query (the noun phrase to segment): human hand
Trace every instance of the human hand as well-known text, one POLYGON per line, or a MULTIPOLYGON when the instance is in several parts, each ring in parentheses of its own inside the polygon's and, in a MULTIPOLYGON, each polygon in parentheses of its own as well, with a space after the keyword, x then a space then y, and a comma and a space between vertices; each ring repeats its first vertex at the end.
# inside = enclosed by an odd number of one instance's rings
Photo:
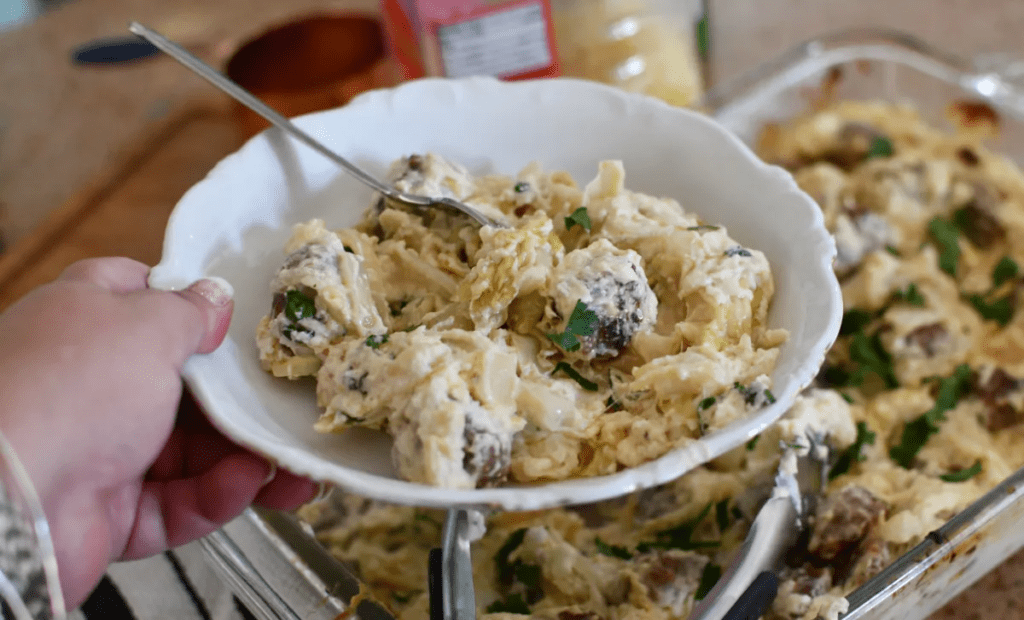
POLYGON ((53 538, 64 597, 69 608, 77 607, 94 587, 111 561, 141 558, 204 536, 233 518, 254 501, 271 508, 290 509, 312 498, 314 483, 282 471, 264 485, 273 467, 264 459, 230 442, 213 428, 189 398, 182 399, 181 367, 190 355, 212 352, 225 337, 233 306, 230 292, 205 279, 178 293, 150 290, 145 286, 149 267, 125 258, 103 258, 74 263, 55 281, 31 292, 0 315, 0 426, 30 475, 43 504, 53 538))

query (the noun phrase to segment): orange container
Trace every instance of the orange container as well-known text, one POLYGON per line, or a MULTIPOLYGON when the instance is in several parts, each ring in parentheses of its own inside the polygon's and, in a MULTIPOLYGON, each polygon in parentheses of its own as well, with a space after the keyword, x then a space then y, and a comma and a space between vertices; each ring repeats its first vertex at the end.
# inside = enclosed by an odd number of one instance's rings
MULTIPOLYGON (((370 89, 395 85, 397 73, 388 59, 382 26, 375 18, 362 15, 339 15, 322 14, 309 16, 277 26, 244 43, 227 62, 226 75, 285 116, 290 117, 343 105, 356 95, 370 89)), ((240 130, 245 137, 250 137, 266 128, 270 123, 235 101, 233 109, 240 130)))

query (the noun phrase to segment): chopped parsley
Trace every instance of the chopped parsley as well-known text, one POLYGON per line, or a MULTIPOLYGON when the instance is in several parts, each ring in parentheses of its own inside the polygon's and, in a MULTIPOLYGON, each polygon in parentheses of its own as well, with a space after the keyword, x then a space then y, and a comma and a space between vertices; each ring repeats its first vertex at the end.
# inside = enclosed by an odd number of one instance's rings
POLYGON ((687 231, 696 231, 700 232, 709 231, 715 231, 720 229, 720 226, 702 224, 702 225, 687 227, 687 231))
POLYGON ((734 246, 726 249, 725 254, 726 257, 733 257, 737 256, 744 257, 750 257, 752 256, 751 252, 747 249, 740 246, 734 246))
POLYGON ((769 389, 759 390, 755 385, 745 386, 738 382, 734 382, 734 387, 742 396, 746 405, 753 406, 757 401, 758 395, 763 394, 766 402, 770 404, 774 404, 776 399, 769 389))
POLYGON ((746 443, 746 451, 753 451, 756 447, 760 439, 761 435, 757 435, 752 438, 746 443))
POLYGON ((730 516, 728 508, 730 499, 726 498, 715 504, 715 509, 716 523, 721 533, 724 533, 728 528, 730 524, 730 516))
POLYGON ((556 364, 555 368, 552 372, 552 375, 560 371, 564 372, 568 376, 575 381, 584 389, 588 391, 598 391, 598 384, 589 380, 583 376, 570 365, 566 362, 562 361, 556 364))
POLYGON ((1003 297, 993 298, 993 293, 1002 285, 1018 276, 1019 268, 1016 262, 1009 257, 1003 257, 994 268, 992 274, 993 285, 987 294, 977 294, 965 295, 964 298, 972 304, 975 309, 983 319, 996 321, 1002 328, 1006 326, 1012 318, 1016 308, 1016 292, 1012 290, 1003 297))
POLYGON ((492 603, 486 607, 486 613, 506 613, 524 615, 529 615, 530 611, 529 607, 521 594, 515 593, 503 600, 499 600, 492 603))
POLYGON ((983 319, 996 321, 1002 328, 1006 326, 1012 318, 1015 310, 1014 306, 1015 298, 1015 293, 1011 292, 1003 297, 988 301, 984 295, 977 294, 973 294, 966 297, 983 319))
POLYGON ((526 533, 526 528, 521 528, 514 531, 496 553, 495 560, 498 576, 500 581, 507 584, 512 582, 515 575, 513 564, 509 562, 510 555, 523 543, 526 533))
POLYGON ((1017 264, 1014 260, 1007 256, 1002 258, 993 270, 992 276, 993 282, 993 287, 996 288, 1019 275, 1019 268, 1017 264))
POLYGON ((606 409, 607 412, 611 412, 622 411, 624 408, 622 403, 615 399, 614 396, 609 396, 605 403, 606 409))
POLYGON ((514 193, 524 193, 530 189, 529 183, 525 182, 517 182, 514 186, 514 193))
POLYGON ((591 231, 592 223, 589 217, 586 207, 579 207, 569 216, 564 218, 566 230, 571 229, 574 225, 578 225, 586 231, 591 231))
POLYGON ((885 249, 891 255, 899 257, 900 255, 899 249, 892 245, 887 245, 886 244, 885 249))
POLYGON ((547 334, 547 337, 567 352, 577 351, 580 347, 578 336, 591 336, 597 328, 597 316, 596 312, 589 310, 582 300, 578 300, 569 318, 566 328, 563 332, 555 334, 547 334))
POLYGON ((856 424, 856 437, 855 442, 841 452, 838 458, 829 471, 828 474, 829 481, 840 475, 847 473, 854 462, 864 461, 867 457, 862 453, 864 445, 874 445, 877 434, 869 430, 865 422, 861 421, 856 424))
POLYGON ((961 364, 956 368, 951 376, 941 379, 934 406, 928 411, 906 424, 903 430, 900 443, 890 449, 889 454, 894 461, 906 469, 910 469, 917 454, 931 436, 939 431, 939 424, 946 420, 945 412, 954 408, 962 396, 966 394, 969 388, 972 374, 970 367, 966 364, 961 364))
POLYGON ((383 344, 387 343, 389 339, 389 334, 384 334, 379 336, 377 335, 371 335, 366 339, 365 344, 371 348, 376 350, 383 344))
POLYGON ((874 314, 862 309, 853 309, 844 312, 839 332, 839 335, 850 335, 863 330, 869 325, 874 318, 874 314))
POLYGON ((946 482, 956 483, 965 481, 979 474, 982 470, 982 465, 979 459, 971 467, 955 471, 945 474, 939 476, 940 479, 946 482))
POLYGON ((893 367, 891 357, 882 344, 878 332, 869 337, 862 331, 858 331, 852 339, 849 350, 850 358, 858 366, 851 373, 847 382, 850 385, 861 385, 866 377, 870 374, 876 374, 885 384, 886 388, 893 389, 899 386, 893 367))
POLYGON ((535 602, 543 597, 543 592, 540 588, 541 570, 539 566, 528 564, 518 559, 510 561, 511 554, 523 543, 527 531, 526 528, 520 528, 512 533, 496 553, 494 559, 500 583, 509 586, 519 583, 527 589, 525 595, 518 593, 512 593, 503 601, 497 601, 487 608, 488 612, 494 613, 501 612, 529 614, 528 602, 535 602))
POLYGON ((892 141, 888 138, 883 136, 878 136, 872 140, 865 158, 868 159, 879 157, 890 157, 895 153, 892 141))
POLYGON ((854 403, 854 399, 848 394, 844 392, 839 392, 840 395, 847 403, 852 404, 854 403))
POLYGON ((959 245, 959 230, 952 222, 935 216, 928 224, 929 231, 933 239, 938 245, 940 251, 938 264, 941 269, 955 278, 957 266, 961 251, 959 245))
POLYGON ((595 538, 595 546, 598 553, 608 556, 627 560, 631 559, 632 555, 625 547, 612 545, 607 544, 599 538, 595 538))
POLYGON ((675 527, 656 533, 654 542, 642 543, 637 547, 637 551, 644 552, 657 548, 668 549, 693 550, 720 547, 721 541, 699 541, 693 539, 697 529, 711 511, 714 504, 710 501, 696 517, 675 527))
POLYGON ((700 401, 698 405, 698 410, 702 411, 706 410, 715 404, 717 399, 713 396, 709 396, 700 401))
POLYGON ((706 597, 708 593, 712 590, 722 576, 722 567, 709 561, 705 566, 698 586, 694 595, 694 600, 699 601, 706 597))
POLYGON ((316 313, 316 309, 314 300, 302 293, 296 290, 288 290, 285 295, 286 302, 284 312, 287 318, 293 322, 297 322, 303 319, 313 317, 316 313))
POLYGON ((345 252, 354 254, 354 250, 349 246, 348 245, 344 245, 343 248, 345 252))
POLYGON ((898 290, 893 293, 893 300, 911 305, 920 307, 925 305, 925 298, 918 290, 915 283, 910 283, 906 289, 898 290))
POLYGON ((404 594, 397 592, 392 592, 391 595, 393 599, 397 602, 401 604, 405 604, 409 602, 412 598, 414 593, 412 592, 404 593, 404 594))

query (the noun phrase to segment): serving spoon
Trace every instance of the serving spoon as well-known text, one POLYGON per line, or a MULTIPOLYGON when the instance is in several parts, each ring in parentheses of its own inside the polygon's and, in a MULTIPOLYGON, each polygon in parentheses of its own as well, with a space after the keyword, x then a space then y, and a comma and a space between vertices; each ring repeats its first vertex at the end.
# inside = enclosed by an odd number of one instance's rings
POLYGON ((450 209, 463 213, 481 225, 502 228, 506 226, 462 202, 448 197, 433 197, 407 193, 381 181, 326 146, 299 128, 288 119, 242 87, 179 45, 153 30, 137 22, 131 22, 128 28, 131 32, 144 39, 188 68, 234 99, 265 119, 273 125, 284 131, 339 165, 355 178, 380 193, 389 200, 416 209, 438 207, 450 209))

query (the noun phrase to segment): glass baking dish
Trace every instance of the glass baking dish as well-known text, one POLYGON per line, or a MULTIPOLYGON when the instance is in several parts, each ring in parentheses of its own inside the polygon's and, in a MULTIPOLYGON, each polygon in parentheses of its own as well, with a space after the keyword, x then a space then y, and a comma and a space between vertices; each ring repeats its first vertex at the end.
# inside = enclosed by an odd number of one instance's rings
MULTIPOLYGON (((930 123, 952 127, 946 117, 951 104, 965 101, 985 103, 999 115, 1000 133, 988 144, 1024 167, 1024 63, 996 54, 969 60, 953 56, 903 33, 874 29, 841 31, 814 39, 747 73, 708 90, 701 107, 752 145, 765 124, 788 119, 802 112, 825 91, 838 99, 876 99, 913 104, 930 123)), ((844 619, 924 619, 1024 545, 1024 472, 1023 468, 957 515, 849 596, 850 607, 844 619)), ((312 538, 312 531, 290 515, 248 509, 244 515, 200 543, 210 563, 260 619, 336 619, 359 589, 357 581, 312 538)), ((364 601, 356 611, 363 618, 386 618, 387 612, 364 601)))

